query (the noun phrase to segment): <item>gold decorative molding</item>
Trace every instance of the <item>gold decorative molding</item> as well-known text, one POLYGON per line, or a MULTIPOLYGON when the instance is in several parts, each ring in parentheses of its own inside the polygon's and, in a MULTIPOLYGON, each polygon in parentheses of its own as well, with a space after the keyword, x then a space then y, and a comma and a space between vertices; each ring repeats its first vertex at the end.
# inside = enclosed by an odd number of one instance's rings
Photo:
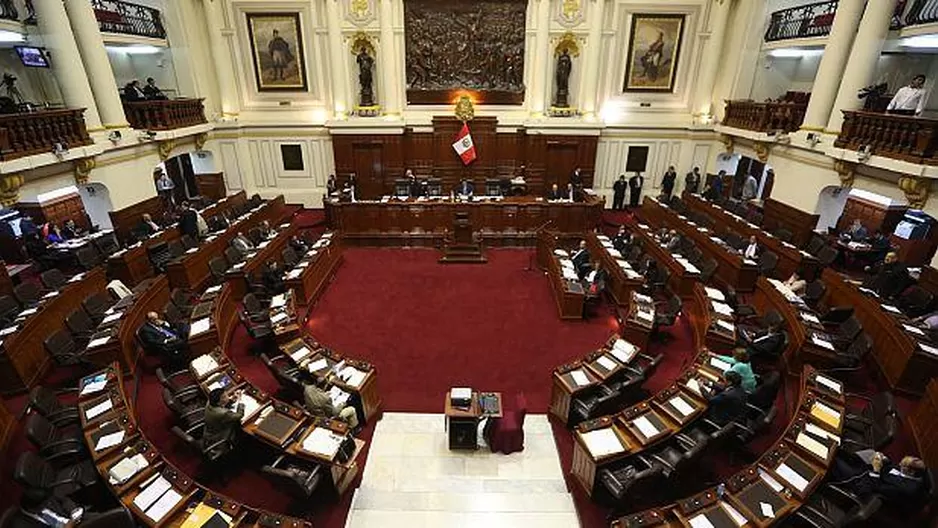
POLYGON ((175 147, 176 143, 174 139, 166 139, 168 140, 158 141, 157 146, 158 152, 160 159, 164 161, 169 158, 171 153, 175 147))
POLYGON ((11 207, 19 201, 19 190, 25 182, 22 173, 17 173, 0 176, 0 204, 4 207, 11 207))
POLYGON ((455 115, 461 122, 468 122, 474 118, 474 107, 471 98, 467 95, 463 94, 459 99, 455 107, 455 115))
POLYGON ((369 55, 376 57, 376 52, 372 38, 363 32, 360 31, 349 38, 350 45, 349 49, 352 55, 358 55, 362 47, 365 47, 369 55))
POLYGON ((766 143, 756 141, 753 145, 754 151, 759 161, 763 163, 767 162, 769 156, 770 146, 766 143))
POLYGON ((370 8, 368 0, 350 0, 349 12, 358 18, 364 18, 369 14, 370 8))
POLYGON ((855 173, 856 164, 842 160, 834 160, 834 169, 838 174, 842 188, 848 188, 852 187, 855 180, 856 172, 855 173))
POLYGON ((197 134, 194 138, 194 143, 197 151, 202 151, 208 139, 208 134, 204 132, 203 133, 197 134))
POLYGON ((80 185, 86 184, 89 179, 91 171, 96 167, 96 161, 94 157, 88 157, 76 160, 73 164, 74 176, 75 182, 80 185))
POLYGON ((915 209, 924 209, 930 194, 931 180, 924 178, 912 176, 904 176, 899 178, 898 183, 898 187, 903 191, 910 206, 915 209))
POLYGON ((725 150, 727 154, 734 154, 734 139, 731 135, 723 134, 719 137, 722 144, 723 143, 725 150))
POLYGON ((554 52, 555 57, 559 56, 566 50, 571 57, 577 57, 580 52, 578 40, 571 32, 567 32, 558 39, 554 52))

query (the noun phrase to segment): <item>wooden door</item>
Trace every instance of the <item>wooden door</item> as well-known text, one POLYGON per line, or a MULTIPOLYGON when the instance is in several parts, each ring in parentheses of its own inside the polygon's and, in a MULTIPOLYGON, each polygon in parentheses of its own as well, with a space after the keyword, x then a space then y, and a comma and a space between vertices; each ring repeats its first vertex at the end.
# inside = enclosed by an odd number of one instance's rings
POLYGON ((382 145, 378 143, 355 143, 352 148, 352 160, 353 169, 357 176, 358 194, 357 198, 377 198, 385 193, 382 145))
POLYGON ((569 143, 554 143, 550 142, 547 146, 546 166, 547 172, 547 177, 545 183, 545 189, 549 189, 551 184, 556 183, 563 191, 569 181, 570 175, 577 166, 578 154, 578 145, 569 143))

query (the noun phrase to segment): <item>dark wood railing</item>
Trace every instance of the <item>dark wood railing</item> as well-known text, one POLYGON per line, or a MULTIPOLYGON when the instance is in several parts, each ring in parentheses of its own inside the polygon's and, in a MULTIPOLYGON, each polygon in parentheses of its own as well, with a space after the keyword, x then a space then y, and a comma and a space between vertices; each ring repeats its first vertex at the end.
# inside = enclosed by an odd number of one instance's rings
POLYGON ((166 38, 166 32, 162 23, 160 10, 119 0, 91 0, 101 32, 135 35, 162 39, 166 38))
POLYGON ((0 19, 9 20, 13 20, 15 21, 19 19, 19 14, 17 9, 14 4, 13 0, 0 0, 0 19))
POLYGON ((202 99, 174 99, 172 100, 157 100, 130 102, 123 102, 125 114, 131 127, 135 129, 156 131, 176 129, 206 123, 202 99))
POLYGON ((774 132, 792 132, 798 130, 803 122, 807 106, 807 102, 757 102, 750 100, 733 100, 726 102, 726 111, 722 124, 726 126, 765 133, 774 132))
POLYGON ((862 111, 843 111, 844 119, 840 134, 835 142, 836 147, 860 151, 868 146, 872 155, 883 156, 919 164, 938 165, 938 120, 917 117, 862 111))
POLYGON ((838 0, 829 0, 795 7, 771 13, 769 24, 765 36, 765 41, 769 42, 789 39, 819 37, 829 35, 838 4, 838 0))
POLYGON ((10 114, 0 114, 0 160, 6 161, 27 156, 52 152, 54 144, 59 143, 68 148, 92 144, 92 140, 87 132, 83 116, 84 109, 62 109, 60 110, 46 110, 37 112, 10 114))

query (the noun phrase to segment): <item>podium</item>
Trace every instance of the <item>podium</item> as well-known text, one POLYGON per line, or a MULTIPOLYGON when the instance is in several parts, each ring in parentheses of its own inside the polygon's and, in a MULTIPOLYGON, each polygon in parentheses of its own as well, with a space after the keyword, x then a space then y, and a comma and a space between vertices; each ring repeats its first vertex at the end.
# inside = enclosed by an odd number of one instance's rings
POLYGON ((456 211, 454 215, 452 240, 444 241, 443 255, 440 259, 439 263, 486 263, 488 259, 484 256, 481 242, 475 241, 468 211, 456 211))

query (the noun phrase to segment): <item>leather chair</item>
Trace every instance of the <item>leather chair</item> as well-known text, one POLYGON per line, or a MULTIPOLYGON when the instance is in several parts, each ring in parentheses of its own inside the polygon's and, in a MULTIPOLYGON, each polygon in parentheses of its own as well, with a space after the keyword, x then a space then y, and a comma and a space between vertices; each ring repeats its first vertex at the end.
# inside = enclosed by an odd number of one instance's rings
POLYGON ((170 391, 173 397, 181 402, 186 403, 201 398, 202 393, 197 381, 186 368, 167 374, 161 366, 155 370, 157 378, 162 386, 170 391))
MULTIPOLYGON (((261 342, 273 339, 273 330, 269 321, 253 321, 243 309, 238 311, 239 320, 244 326, 249 336, 256 341, 261 342)), ((261 346, 254 349, 260 351, 265 347, 261 346)))
POLYGON ((677 436, 675 445, 668 446, 657 452, 650 454, 649 458, 663 466, 664 475, 668 478, 679 478, 690 467, 700 461, 709 445, 709 439, 705 438, 698 439, 698 443, 694 443, 677 436))
POLYGON ((313 496, 324 478, 324 466, 318 464, 306 463, 281 455, 270 464, 261 467, 261 472, 271 477, 280 488, 282 484, 292 496, 305 501, 313 496))
POLYGON ((71 334, 73 338, 80 347, 84 347, 95 333, 97 328, 89 316, 82 309, 78 309, 71 312, 65 319, 65 323, 66 327, 71 334))
POLYGON ((872 340, 868 334, 862 331, 846 349, 840 349, 836 350, 834 360, 836 367, 828 370, 830 372, 854 372, 860 370, 864 363, 866 358, 872 350, 873 345, 872 340))
POLYGON ((67 284, 67 278, 58 268, 53 268, 40 273, 40 279, 45 288, 52 290, 58 290, 67 284))
POLYGON ((164 387, 162 391, 162 395, 164 403, 173 413, 178 423, 184 428, 188 429, 200 423, 204 422, 205 402, 199 399, 194 399, 187 403, 184 403, 177 399, 169 389, 164 387))
POLYGON ((809 306, 816 309, 826 293, 826 286, 822 280, 815 280, 809 283, 808 283, 802 296, 802 300, 809 306))
POLYGON ((292 268, 298 264, 300 260, 300 256, 290 247, 285 247, 281 252, 284 268, 288 269, 292 268))
POLYGON ((676 295, 672 295, 669 299, 666 306, 657 306, 655 316, 653 321, 651 335, 658 335, 661 327, 669 327, 674 325, 678 316, 680 315, 682 306, 682 300, 676 295))
POLYGON ((851 492, 834 484, 827 484, 812 494, 808 499, 795 513, 795 518, 814 527, 823 528, 839 528, 863 524, 870 520, 882 506, 882 500, 879 496, 875 495, 862 499, 851 492))
POLYGON ((186 251, 180 239, 178 239, 167 241, 167 250, 170 260, 178 259, 184 255, 186 251))
POLYGON ((0 321, 6 324, 12 323, 21 311, 21 307, 14 297, 7 295, 2 295, 0 298, 0 321))
POLYGON ((272 358, 265 353, 261 353, 260 357, 262 361, 279 384, 284 392, 292 396, 302 396, 304 388, 304 379, 302 371, 292 365, 286 356, 282 355, 275 356, 272 358))
POLYGON ((817 256, 819 255, 819 253, 826 245, 824 238, 816 234, 812 234, 812 235, 805 249, 805 251, 812 255, 817 256))
POLYGON ((765 251, 759 256, 758 265, 760 274, 767 277, 771 277, 773 276, 778 263, 779 258, 777 254, 771 251, 765 251))
POLYGON ((88 460, 57 469, 51 464, 34 452, 27 451, 21 454, 17 460, 13 473, 13 480, 26 489, 48 495, 67 496, 92 486, 98 483, 98 474, 92 461, 88 460))
POLYGON ((67 366, 87 364, 84 358, 84 349, 80 349, 67 329, 60 329, 45 339, 43 342, 44 349, 58 366, 67 366))
POLYGON ((170 299, 177 309, 186 317, 190 316, 195 306, 195 304, 191 294, 184 289, 180 288, 174 288, 171 293, 170 299))
POLYGON ((13 292, 14 296, 21 306, 25 308, 34 307, 38 305, 44 292, 39 285, 32 281, 25 281, 14 287, 13 292))
POLYGON ((100 323, 105 316, 105 312, 113 305, 113 301, 109 295, 104 292, 100 292, 89 296, 84 299, 81 304, 86 313, 96 325, 100 323))
POLYGON ((854 452, 865 449, 881 450, 889 444, 896 435, 901 424, 893 393, 885 391, 870 398, 857 394, 850 394, 851 399, 856 398, 865 401, 861 407, 847 408, 845 413, 842 436, 842 448, 850 452, 854 452))
POLYGON ((244 259, 244 255, 237 249, 231 246, 225 248, 223 253, 227 262, 232 266, 242 262, 244 259))
POLYGON ((709 258, 704 260, 700 267, 700 276, 699 280, 703 283, 709 283, 718 267, 718 263, 713 258, 709 258))
POLYGON ((657 494, 665 483, 664 468, 661 464, 650 462, 645 456, 637 456, 624 466, 614 469, 601 469, 598 474, 598 479, 602 487, 611 497, 617 507, 628 507, 632 509, 633 505, 657 494))
POLYGON ((113 233, 104 234, 94 239, 93 244, 100 254, 106 258, 119 250, 119 246, 113 233))
POLYGON ((104 512, 87 514, 81 524, 81 528, 136 528, 137 524, 132 514, 125 507, 118 507, 104 512))
POLYGON ((934 303, 934 295, 918 285, 913 285, 905 290, 898 300, 898 306, 908 317, 913 318, 927 314, 934 303))
POLYGON ((244 310, 250 317, 252 321, 265 321, 269 319, 269 309, 252 293, 248 293, 242 298, 242 303, 244 310))
POLYGON ((634 245, 631 249, 626 260, 630 265, 634 268, 638 267, 642 259, 643 252, 641 247, 638 245, 634 245))
POLYGON ((170 431, 179 438, 195 451, 200 453, 205 461, 214 464, 232 452, 232 446, 230 442, 227 438, 223 438, 212 444, 207 446, 203 446, 202 441, 202 435, 204 431, 204 422, 199 422, 184 430, 178 426, 173 426, 170 431))
POLYGON ((39 455, 48 461, 57 463, 62 460, 71 461, 86 458, 86 449, 81 431, 76 428, 60 428, 38 413, 32 413, 27 417, 25 425, 25 433, 28 440, 39 449, 39 455))
POLYGON ((770 429, 772 422, 778 414, 778 410, 777 406, 773 405, 766 410, 757 407, 747 403, 747 409, 746 416, 738 420, 734 421, 735 441, 738 445, 743 446, 770 429))
POLYGON ((763 411, 768 410, 776 401, 781 384, 782 376, 778 370, 774 370, 757 377, 757 387, 747 399, 747 403, 752 406, 763 411))
POLYGON ((79 267, 86 271, 89 271, 101 264, 102 259, 96 248, 91 245, 87 245, 76 251, 75 255, 79 267))
POLYGON ((225 276, 228 268, 228 265, 224 258, 219 256, 220 257, 213 257, 209 262, 210 271, 215 285, 219 285, 224 284, 226 280, 225 276))
POLYGON ((726 299, 726 303, 734 310, 734 315, 736 319, 737 323, 741 322, 749 318, 757 316, 758 312, 751 305, 741 304, 736 290, 731 286, 727 285, 725 289, 724 295, 726 299))
POLYGON ((250 209, 252 209, 264 203, 264 201, 259 194, 255 193, 255 194, 251 196, 247 204, 250 209))
POLYGON ((619 392, 614 390, 606 385, 598 385, 595 390, 587 391, 574 397, 571 403, 568 427, 574 427, 584 421, 600 416, 614 412, 614 402, 618 400, 620 396, 619 392))
POLYGON ((516 393, 513 405, 507 406, 503 400, 503 417, 489 419, 484 430, 484 434, 491 451, 507 454, 524 450, 524 433, 523 426, 527 411, 527 402, 523 393, 516 393))
POLYGON ((250 229, 246 235, 249 240, 256 246, 262 243, 265 237, 259 227, 254 227, 250 229))
POLYGON ((833 344, 838 348, 843 349, 847 348, 850 344, 854 342, 863 330, 862 324, 855 316, 851 315, 846 320, 839 324, 831 336, 833 344))
POLYGON ((791 242, 793 235, 791 231, 785 228, 780 227, 775 230, 774 235, 780 240, 784 242, 791 242))
POLYGON ((185 234, 180 237, 180 241, 185 250, 193 249, 198 247, 198 243, 191 235, 185 234))
POLYGON ((838 251, 834 248, 828 245, 824 245, 819 251, 817 255, 818 260, 821 267, 829 267, 836 259, 838 255, 838 251))
POLYGON ((62 427, 72 425, 76 425, 80 423, 79 409, 76 405, 67 405, 62 403, 53 390, 42 386, 36 386, 30 391, 28 399, 27 411, 33 411, 41 415, 56 427, 62 427))

